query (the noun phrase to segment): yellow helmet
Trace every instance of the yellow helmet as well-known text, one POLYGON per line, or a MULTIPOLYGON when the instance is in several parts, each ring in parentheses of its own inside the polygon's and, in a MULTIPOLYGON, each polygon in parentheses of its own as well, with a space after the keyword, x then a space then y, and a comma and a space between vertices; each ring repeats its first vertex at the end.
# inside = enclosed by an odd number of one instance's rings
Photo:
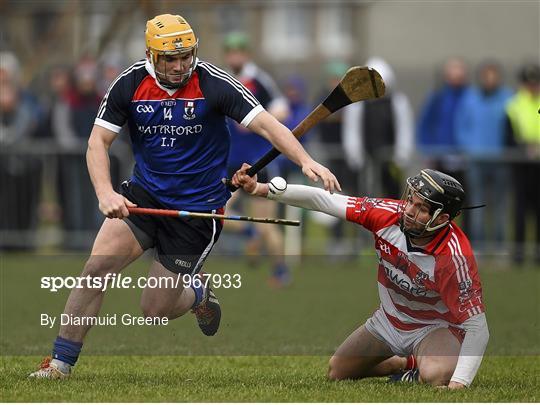
POLYGON ((161 83, 167 87, 179 87, 188 81, 195 67, 198 44, 198 40, 189 23, 182 17, 178 15, 164 14, 155 17, 147 22, 145 35, 146 43, 146 47, 149 54, 150 62, 155 71, 159 55, 173 55, 191 52, 193 56, 192 63, 188 73, 185 74, 180 85, 173 85, 164 78, 164 72, 160 72, 156 71, 156 76, 161 83))

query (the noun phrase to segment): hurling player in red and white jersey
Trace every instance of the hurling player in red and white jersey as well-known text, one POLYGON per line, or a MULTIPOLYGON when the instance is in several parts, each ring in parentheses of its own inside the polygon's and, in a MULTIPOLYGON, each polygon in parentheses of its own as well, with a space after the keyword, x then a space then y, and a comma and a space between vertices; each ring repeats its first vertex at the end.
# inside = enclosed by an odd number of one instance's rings
POLYGON ((245 164, 233 177, 233 183, 251 194, 304 208, 323 212, 361 225, 373 233, 378 261, 378 287, 381 305, 369 319, 343 342, 329 362, 329 378, 334 380, 351 379, 389 375, 395 381, 420 381, 428 384, 455 389, 470 386, 478 370, 489 338, 482 296, 482 289, 475 259, 468 238, 453 221, 463 208, 465 193, 460 183, 455 179, 438 171, 427 169, 408 179, 406 192, 401 200, 348 196, 333 194, 321 189, 300 185, 286 185, 282 178, 263 185, 245 174, 250 165, 245 164))

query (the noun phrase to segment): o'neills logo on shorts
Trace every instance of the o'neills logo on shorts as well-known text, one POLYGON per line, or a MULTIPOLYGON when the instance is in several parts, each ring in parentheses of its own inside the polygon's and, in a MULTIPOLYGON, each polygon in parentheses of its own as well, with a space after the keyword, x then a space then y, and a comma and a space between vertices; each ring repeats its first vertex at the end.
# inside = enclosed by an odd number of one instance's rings
POLYGON ((176 265, 182 267, 187 268, 191 268, 192 264, 192 262, 187 261, 179 259, 176 259, 175 262, 176 265))

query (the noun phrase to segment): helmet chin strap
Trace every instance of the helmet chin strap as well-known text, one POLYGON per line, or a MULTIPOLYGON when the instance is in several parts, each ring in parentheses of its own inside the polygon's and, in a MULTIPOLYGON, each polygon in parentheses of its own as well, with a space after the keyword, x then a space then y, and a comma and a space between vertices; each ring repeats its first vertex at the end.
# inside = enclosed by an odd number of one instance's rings
POLYGON ((178 89, 184 86, 190 78, 192 73, 192 69, 189 70, 188 73, 183 74, 182 76, 186 76, 178 83, 173 83, 165 79, 167 77, 166 73, 157 70, 155 66, 152 61, 152 66, 154 70, 156 80, 157 80, 162 87, 172 90, 178 89))
POLYGON ((151 49, 149 50, 150 58, 150 64, 154 71, 156 80, 158 81, 160 85, 167 89, 172 90, 178 89, 186 85, 193 73, 196 65, 197 49, 195 46, 192 51, 192 55, 193 59, 190 67, 187 73, 182 74, 182 80, 178 83, 172 83, 166 79, 167 74, 158 70, 153 60, 157 60, 157 55, 151 49))
POLYGON ((431 226, 431 225, 439 216, 443 211, 443 207, 438 203, 428 199, 416 190, 409 184, 408 184, 401 199, 402 202, 400 206, 401 213, 400 226, 401 231, 410 237, 416 238, 427 237, 431 235, 434 232, 446 226, 450 223, 450 220, 445 221, 437 225, 431 226), (430 219, 425 223, 421 222, 417 220, 419 214, 418 210, 413 218, 405 213, 406 212, 409 196, 416 195, 426 202, 428 202, 432 208, 435 204, 440 206, 433 211, 430 219), (405 226, 405 218, 407 218, 415 223, 423 226, 423 229, 417 230, 408 230, 405 226))
POLYGON ((163 78, 167 76, 165 73, 161 72, 155 70, 156 75, 156 79, 158 80, 160 85, 170 90, 173 90, 178 89, 186 85, 188 81, 192 74, 191 68, 188 73, 182 74, 183 78, 180 82, 176 83, 174 83, 170 82, 163 78))
POLYGON ((430 236, 429 234, 442 228, 448 225, 450 221, 446 221, 440 224, 436 225, 432 227, 430 226, 440 214, 442 212, 442 208, 438 208, 433 214, 429 221, 424 224, 424 228, 420 231, 414 231, 405 229, 405 222, 403 217, 407 217, 416 223, 423 224, 417 221, 416 218, 412 218, 406 215, 405 212, 402 212, 402 217, 400 223, 400 228, 404 233, 410 237, 416 238, 421 237, 430 236))

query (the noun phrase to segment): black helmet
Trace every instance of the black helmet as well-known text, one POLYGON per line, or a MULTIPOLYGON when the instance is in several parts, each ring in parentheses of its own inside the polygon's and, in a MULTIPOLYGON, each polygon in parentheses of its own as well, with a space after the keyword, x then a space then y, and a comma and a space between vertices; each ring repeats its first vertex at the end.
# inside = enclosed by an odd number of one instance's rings
POLYGON ((461 184, 454 178, 442 172, 430 169, 424 169, 417 175, 408 179, 407 183, 413 187, 417 191, 432 205, 433 213, 438 206, 442 206, 442 212, 448 213, 451 219, 455 218, 460 212, 465 199, 465 193, 461 184))
POLYGON ((423 231, 416 233, 409 232, 413 236, 421 236, 427 231, 429 232, 434 231, 448 225, 449 221, 443 223, 435 226, 431 226, 434 220, 442 213, 448 213, 450 221, 457 216, 461 212, 465 198, 465 193, 461 184, 454 178, 444 173, 430 169, 423 169, 418 175, 407 178, 407 187, 403 201, 402 213, 404 210, 405 204, 410 194, 414 194, 420 197, 428 203, 430 208, 431 219, 426 223, 423 231))

